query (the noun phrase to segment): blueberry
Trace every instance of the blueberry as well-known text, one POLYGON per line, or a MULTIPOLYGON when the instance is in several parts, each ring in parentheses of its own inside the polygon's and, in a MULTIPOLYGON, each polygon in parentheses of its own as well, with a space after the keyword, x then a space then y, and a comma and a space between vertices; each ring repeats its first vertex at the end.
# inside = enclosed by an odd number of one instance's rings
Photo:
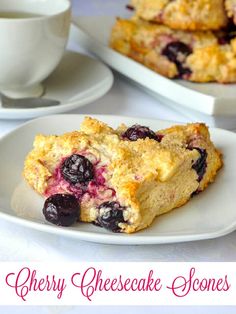
POLYGON ((121 206, 118 202, 105 202, 103 203, 98 207, 99 213, 96 223, 102 227, 103 227, 114 232, 120 232, 120 228, 117 224, 126 222, 124 220, 123 211, 125 208, 121 206))
POLYGON ((134 6, 128 4, 127 6, 126 4, 126 9, 131 10, 129 11, 134 11, 135 10, 134 6))
POLYGON ((85 184, 92 180, 94 177, 94 168, 92 163, 85 157, 81 155, 77 154, 73 154, 68 158, 64 161, 61 167, 61 173, 64 179, 68 182, 74 184, 81 183, 85 183, 85 184))
POLYGON ((80 214, 80 207, 78 202, 75 196, 67 194, 55 194, 46 199, 46 200, 44 204, 43 211, 46 220, 56 225, 63 226, 69 226, 76 222, 79 218, 80 214))
POLYGON ((200 153, 200 157, 198 159, 192 166, 193 169, 197 172, 198 176, 198 182, 200 182, 202 180, 205 173, 206 172, 207 164, 206 159, 207 161, 207 154, 206 149, 201 148, 197 147, 189 147, 187 148, 191 150, 195 149, 200 153))
POLYGON ((163 48, 162 54, 166 56, 170 61, 174 62, 178 61, 179 62, 183 62, 186 58, 186 57, 192 53, 192 49, 187 45, 182 42, 178 41, 177 41, 169 43, 164 49, 163 48))
POLYGON ((235 38, 236 36, 236 27, 233 21, 231 20, 230 20, 227 26, 221 32, 217 33, 218 37, 218 43, 221 45, 229 44, 231 40, 235 38))
POLYGON ((162 51, 162 55, 166 56, 170 61, 175 63, 177 67, 179 73, 178 77, 182 77, 191 74, 191 70, 189 68, 182 66, 185 61, 188 55, 189 55, 193 52, 192 51, 191 47, 190 47, 184 43, 179 41, 175 41, 168 44, 162 51))
POLYGON ((183 67, 182 64, 178 64, 177 66, 178 70, 178 74, 177 78, 184 78, 186 79, 191 75, 192 71, 187 67, 183 67))
POLYGON ((236 31, 232 31, 234 32, 224 33, 226 34, 221 34, 218 38, 218 43, 221 45, 225 45, 230 43, 230 41, 236 37, 236 31))
POLYGON ((131 141, 136 141, 139 139, 143 139, 148 138, 153 139, 159 142, 161 142, 163 135, 159 134, 157 134, 147 127, 136 124, 127 129, 122 135, 123 140, 124 139, 127 139, 131 141))

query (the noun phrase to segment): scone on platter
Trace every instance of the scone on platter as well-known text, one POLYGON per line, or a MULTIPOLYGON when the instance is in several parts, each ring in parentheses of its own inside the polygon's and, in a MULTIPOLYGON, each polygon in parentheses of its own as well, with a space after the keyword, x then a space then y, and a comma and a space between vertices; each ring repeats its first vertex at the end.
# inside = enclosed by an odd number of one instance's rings
POLYGON ((124 125, 115 130, 98 120, 87 117, 81 125, 80 130, 58 136, 54 135, 36 135, 32 151, 26 156, 23 174, 27 182, 33 189, 46 198, 43 210, 46 219, 54 224, 67 226, 77 221, 90 222, 114 232, 132 233, 148 227, 153 221, 155 217, 168 212, 175 208, 183 205, 194 195, 204 190, 215 177, 222 164, 221 156, 211 141, 208 129, 204 124, 190 124, 183 126, 176 126, 155 132, 144 126, 134 125, 129 127, 124 125))
POLYGON ((220 31, 216 33, 210 31, 204 32, 196 31, 196 32, 173 30, 166 26, 147 22, 136 18, 128 20, 118 18, 112 30, 110 41, 110 45, 113 49, 126 56, 142 64, 160 74, 169 78, 180 78, 195 82, 210 82, 231 83, 236 82, 236 33, 220 31))
MULTIPOLYGON (((217 30, 227 25, 227 16, 224 5, 225 0, 162 0, 132 0, 131 4, 136 11, 137 16, 145 20, 155 22, 166 25, 173 29, 184 30, 217 30)), ((235 2, 235 0, 228 0, 228 2, 235 2)))

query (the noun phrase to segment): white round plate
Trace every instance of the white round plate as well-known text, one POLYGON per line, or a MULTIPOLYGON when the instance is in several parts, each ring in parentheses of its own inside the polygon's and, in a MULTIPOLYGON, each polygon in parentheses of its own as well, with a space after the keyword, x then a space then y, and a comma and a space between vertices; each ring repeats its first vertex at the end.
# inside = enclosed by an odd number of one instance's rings
MULTIPOLYGON (((236 134, 220 129, 211 129, 211 136, 217 147, 223 152, 225 165, 218 175, 215 182, 208 187, 204 192, 193 198, 184 206, 156 219, 150 228, 133 234, 114 234, 91 224, 79 223, 72 227, 58 227, 46 222, 42 214, 42 210, 44 199, 31 189, 22 179, 22 172, 25 156, 32 148, 32 142, 37 133, 52 134, 59 134, 78 129, 84 117, 83 115, 56 115, 41 118, 28 122, 0 140, 0 181, 0 218, 28 227, 42 231, 93 242, 119 244, 125 245, 134 244, 153 244, 179 242, 207 239, 221 236, 236 230, 235 196, 236 186, 235 174, 236 170, 236 134)), ((94 116, 114 127, 122 123, 130 126, 136 123, 149 126, 155 130, 169 127, 172 123, 163 121, 121 117, 117 116, 94 116)))
POLYGON ((174 106, 177 111, 180 106, 211 116, 224 116, 231 117, 232 115, 236 116, 236 84, 224 84, 210 83, 206 84, 200 83, 195 83, 179 80, 171 80, 166 78, 125 56, 118 53, 112 49, 108 45, 112 27, 115 22, 116 17, 101 16, 80 17, 73 18, 74 24, 79 28, 75 35, 81 46, 91 51, 107 64, 117 71, 155 93, 156 97, 161 96, 166 98, 165 103, 174 106))
POLYGON ((57 106, 36 108, 32 109, 9 109, 0 107, 0 119, 28 119, 51 114, 60 113, 72 110, 90 103, 103 96, 111 87, 113 83, 113 75, 109 68, 97 60, 79 53, 70 51, 67 50, 61 62, 55 71, 44 81, 45 91, 44 98, 49 98, 59 100, 61 103, 57 106))

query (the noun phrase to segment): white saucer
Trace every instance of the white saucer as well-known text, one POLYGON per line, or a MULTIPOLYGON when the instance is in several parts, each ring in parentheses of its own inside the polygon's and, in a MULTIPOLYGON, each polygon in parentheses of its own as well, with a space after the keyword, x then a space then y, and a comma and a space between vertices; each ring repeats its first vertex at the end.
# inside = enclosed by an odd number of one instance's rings
POLYGON ((44 83, 45 89, 45 93, 43 97, 55 99, 61 101, 61 105, 46 108, 46 107, 31 109, 10 109, 0 108, 0 119, 28 119, 40 116, 65 112, 85 105, 94 101, 104 95, 111 87, 113 83, 113 74, 106 66, 97 60, 93 59, 90 57, 71 51, 66 51, 66 52, 60 64, 57 68, 44 83))

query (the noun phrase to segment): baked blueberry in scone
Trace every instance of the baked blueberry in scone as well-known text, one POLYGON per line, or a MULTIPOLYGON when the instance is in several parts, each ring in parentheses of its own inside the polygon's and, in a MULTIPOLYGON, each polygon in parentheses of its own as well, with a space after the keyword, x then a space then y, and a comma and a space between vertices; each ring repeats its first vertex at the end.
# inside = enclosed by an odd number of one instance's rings
MULTIPOLYGON (((132 0, 131 4, 135 9, 138 17, 148 21, 155 22, 166 25, 172 29, 183 30, 217 30, 227 25, 227 15, 224 6, 224 0, 132 0)), ((228 0, 228 2, 235 2, 235 0, 228 0)))
POLYGON ((36 135, 33 148, 26 158, 23 174, 28 184, 46 199, 43 211, 46 219, 54 224, 67 226, 78 220, 85 222, 90 222, 114 232, 120 232, 131 233, 146 228, 153 222, 154 218, 186 203, 192 195, 204 190, 214 179, 218 170, 222 164, 220 155, 211 141, 207 127, 203 124, 189 124, 185 126, 175 126, 168 129, 155 132, 146 126, 134 125, 129 127, 122 125, 116 130, 97 120, 87 117, 82 124, 80 130, 58 136, 52 135, 36 135))
POLYGON ((166 26, 145 22, 136 18, 129 20, 117 19, 112 31, 110 42, 110 46, 115 50, 137 61, 156 72, 169 78, 179 78, 195 82, 209 82, 214 81, 222 83, 229 83, 236 82, 236 33, 233 31, 227 31, 222 30, 216 33, 210 31, 204 32, 194 32, 173 30, 166 26))

